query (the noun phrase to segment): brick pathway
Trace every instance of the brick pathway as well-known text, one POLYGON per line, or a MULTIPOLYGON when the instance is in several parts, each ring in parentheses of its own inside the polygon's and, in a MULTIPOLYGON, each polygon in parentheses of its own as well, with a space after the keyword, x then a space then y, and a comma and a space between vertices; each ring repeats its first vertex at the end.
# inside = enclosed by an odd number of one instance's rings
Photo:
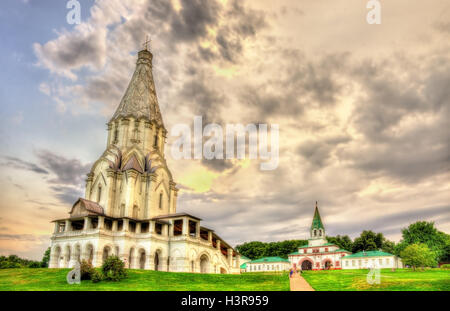
POLYGON ((297 273, 294 273, 290 279, 290 290, 293 291, 314 291, 314 290, 304 278, 297 273))

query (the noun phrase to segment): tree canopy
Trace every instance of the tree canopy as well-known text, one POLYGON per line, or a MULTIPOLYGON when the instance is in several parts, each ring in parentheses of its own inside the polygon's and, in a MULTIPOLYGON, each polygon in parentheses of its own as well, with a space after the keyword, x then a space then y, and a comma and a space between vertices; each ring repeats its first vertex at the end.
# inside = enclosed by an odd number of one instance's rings
POLYGON ((408 246, 414 244, 425 244, 431 251, 435 252, 437 260, 441 262, 445 262, 449 261, 450 257, 450 235, 443 232, 439 231, 435 228, 434 222, 419 221, 409 225, 408 227, 402 229, 402 240, 396 245, 395 252, 398 256, 408 246))
POLYGON ((427 244, 419 243, 415 243, 408 246, 403 250, 401 251, 400 255, 404 264, 407 265, 412 266, 414 271, 418 267, 433 267, 437 265, 436 258, 436 253, 428 248, 427 244))

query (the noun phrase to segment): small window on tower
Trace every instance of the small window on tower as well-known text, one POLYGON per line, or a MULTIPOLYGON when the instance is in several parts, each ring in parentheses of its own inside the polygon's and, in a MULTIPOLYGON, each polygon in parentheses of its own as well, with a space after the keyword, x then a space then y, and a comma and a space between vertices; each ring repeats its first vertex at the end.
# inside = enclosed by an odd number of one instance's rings
POLYGON ((160 193, 159 200, 159 208, 162 209, 162 205, 163 195, 164 194, 160 193))
POLYGON ((158 135, 155 135, 154 138, 154 147, 157 148, 158 146, 158 135))
POLYGON ((101 195, 102 189, 101 185, 98 186, 97 197, 97 202, 100 202, 101 198, 101 195))
POLYGON ((113 143, 117 143, 118 141, 118 129, 116 128, 114 132, 114 136, 113 143))

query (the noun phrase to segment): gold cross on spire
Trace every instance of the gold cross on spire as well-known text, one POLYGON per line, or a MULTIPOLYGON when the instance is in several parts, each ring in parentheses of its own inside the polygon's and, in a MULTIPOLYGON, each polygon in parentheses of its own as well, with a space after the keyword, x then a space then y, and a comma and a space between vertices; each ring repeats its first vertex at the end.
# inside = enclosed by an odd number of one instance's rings
POLYGON ((143 45, 144 49, 147 50, 148 50, 148 44, 151 43, 151 38, 150 40, 147 34, 146 37, 144 44, 143 42, 143 45))

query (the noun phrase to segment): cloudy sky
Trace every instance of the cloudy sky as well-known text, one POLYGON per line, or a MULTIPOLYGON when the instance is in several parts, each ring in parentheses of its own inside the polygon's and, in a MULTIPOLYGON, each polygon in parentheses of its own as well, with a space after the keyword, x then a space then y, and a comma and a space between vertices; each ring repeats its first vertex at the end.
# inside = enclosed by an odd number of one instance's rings
MULTIPOLYGON (((203 115, 204 122, 280 124, 280 163, 275 171, 260 171, 258 161, 173 160, 167 152, 169 166, 180 189, 178 210, 202 217, 204 225, 215 229, 218 234, 233 245, 252 240, 271 241, 306 238, 317 199, 328 235, 347 234, 355 238, 364 228, 381 232, 394 241, 400 240, 400 229, 417 220, 433 220, 440 230, 450 232, 450 4, 445 0, 424 1, 414 0, 382 1, 381 25, 369 25, 366 21, 366 1, 246 0, 81 0, 81 25, 69 25, 66 20, 66 1, 36 0, 3 0, 0 6, 0 144, 0 254, 16 254, 40 260, 53 230, 52 219, 65 217, 76 198, 83 195, 84 179, 92 164, 104 151, 106 143, 106 124, 117 107, 134 70, 136 54, 147 34, 152 38, 151 48, 154 55, 154 74, 160 106, 167 129, 180 122, 191 124, 195 115, 203 115)), ((167 150, 176 138, 169 136, 167 150)))

